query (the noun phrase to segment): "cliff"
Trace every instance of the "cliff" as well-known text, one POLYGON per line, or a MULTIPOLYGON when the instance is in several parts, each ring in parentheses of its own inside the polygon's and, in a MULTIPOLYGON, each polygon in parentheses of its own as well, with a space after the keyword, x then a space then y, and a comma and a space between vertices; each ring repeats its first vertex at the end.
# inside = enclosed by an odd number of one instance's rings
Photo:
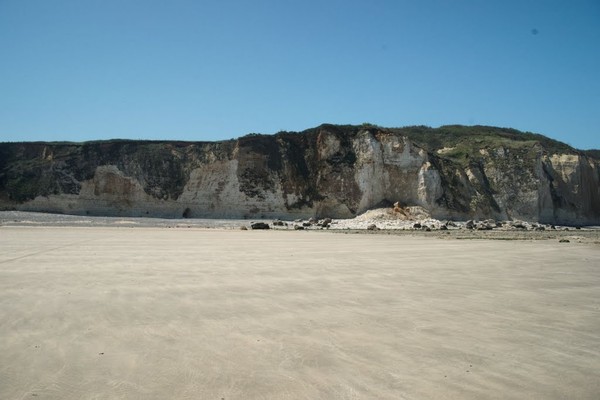
POLYGON ((370 125, 354 126, 323 125, 300 133, 284 132, 273 135, 249 135, 238 139, 218 142, 134 141, 119 140, 80 143, 0 143, 0 208, 91 215, 238 218, 352 217, 378 205, 395 203, 425 207, 435 217, 441 219, 521 219, 547 223, 577 225, 600 224, 600 161, 594 152, 580 151, 542 136, 509 129, 475 126, 384 128, 370 125))

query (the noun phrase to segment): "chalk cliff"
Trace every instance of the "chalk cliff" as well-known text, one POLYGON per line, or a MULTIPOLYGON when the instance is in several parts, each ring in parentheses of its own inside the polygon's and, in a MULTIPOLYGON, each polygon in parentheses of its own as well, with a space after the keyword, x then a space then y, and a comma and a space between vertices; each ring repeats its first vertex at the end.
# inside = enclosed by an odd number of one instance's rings
POLYGON ((434 129, 426 127, 383 128, 366 124, 359 126, 324 125, 301 132, 282 132, 275 135, 249 135, 238 139, 218 142, 136 141, 121 140, 78 143, 0 143, 0 208, 91 215, 240 218, 352 217, 375 206, 397 202, 424 207, 437 219, 519 219, 560 224, 600 224, 600 160, 590 152, 580 151, 542 136, 503 128, 448 126, 434 129))

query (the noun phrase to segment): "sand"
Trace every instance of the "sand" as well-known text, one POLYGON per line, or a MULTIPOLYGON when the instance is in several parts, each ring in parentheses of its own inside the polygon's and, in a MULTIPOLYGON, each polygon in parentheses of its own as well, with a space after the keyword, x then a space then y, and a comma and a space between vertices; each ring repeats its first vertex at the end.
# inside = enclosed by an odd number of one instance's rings
POLYGON ((113 227, 0 227, 0 399, 504 399, 599 399, 600 391, 600 245, 547 241, 446 240, 434 238, 386 235, 356 235, 325 232, 220 230, 113 227))

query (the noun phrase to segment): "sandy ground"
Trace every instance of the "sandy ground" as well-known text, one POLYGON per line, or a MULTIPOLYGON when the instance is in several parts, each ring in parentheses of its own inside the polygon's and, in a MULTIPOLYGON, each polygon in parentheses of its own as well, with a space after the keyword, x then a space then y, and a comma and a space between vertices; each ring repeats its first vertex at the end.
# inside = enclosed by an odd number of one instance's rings
POLYGON ((0 399, 509 399, 596 399, 600 398, 600 246, 587 243, 560 243, 556 241, 444 240, 427 237, 364 235, 299 231, 259 231, 109 227, 44 227, 0 226, 0 399))

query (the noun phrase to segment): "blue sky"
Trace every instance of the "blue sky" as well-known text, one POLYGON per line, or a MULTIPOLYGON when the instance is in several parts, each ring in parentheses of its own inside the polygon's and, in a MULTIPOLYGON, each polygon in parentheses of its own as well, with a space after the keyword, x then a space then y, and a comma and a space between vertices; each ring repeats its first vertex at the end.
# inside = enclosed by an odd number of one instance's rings
POLYGON ((238 137, 251 132, 272 133, 282 130, 301 130, 324 123, 357 124, 367 122, 393 127, 412 125, 477 124, 510 127, 544 134, 580 148, 600 148, 600 0, 419 1, 347 0, 295 1, 71 0, 0 0, 0 141, 63 140, 77 141, 108 138, 214 140, 238 137))

